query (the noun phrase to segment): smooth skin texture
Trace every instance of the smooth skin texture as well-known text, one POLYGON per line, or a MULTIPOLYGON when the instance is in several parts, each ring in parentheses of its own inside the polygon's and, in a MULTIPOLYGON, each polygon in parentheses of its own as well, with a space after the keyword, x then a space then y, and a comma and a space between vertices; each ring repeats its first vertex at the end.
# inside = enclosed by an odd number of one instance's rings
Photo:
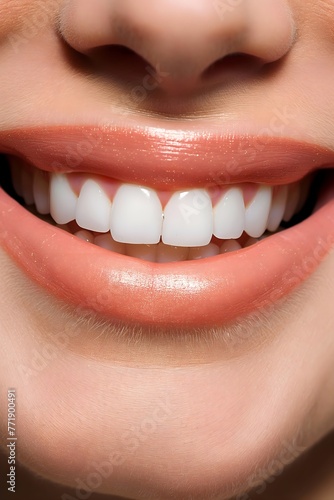
MULTIPOLYGON (((84 493, 67 489, 91 484, 92 499, 102 492, 112 498, 168 500, 247 498, 246 490, 259 483, 264 498, 328 499, 334 492, 330 469, 309 489, 299 486, 300 470, 328 470, 334 425, 334 319, 332 309, 334 294, 334 255, 331 251, 313 275, 286 299, 214 332, 152 332, 120 328, 55 300, 31 282, 0 248, 0 329, 2 352, 0 367, 0 425, 1 447, 5 452, 7 388, 15 386, 18 398, 19 459, 27 470, 22 477, 31 490, 39 485, 50 500, 66 493, 77 499, 84 493), (282 473, 283 466, 296 460, 296 465, 282 473), (34 478, 35 473, 52 482, 34 478)), ((268 125, 277 109, 283 113, 282 136, 294 137, 294 130, 303 131, 304 138, 334 150, 334 93, 333 88, 334 8, 333 1, 309 0, 171 1, 101 0, 0 0, 0 130, 48 124, 93 124, 99 121, 158 125, 192 118, 205 130, 214 123, 228 133, 230 119, 268 125), (157 73, 154 84, 146 79, 148 62, 157 73), (144 89, 138 98, 137 86, 144 89)), ((26 498, 18 477, 19 494, 26 498)))

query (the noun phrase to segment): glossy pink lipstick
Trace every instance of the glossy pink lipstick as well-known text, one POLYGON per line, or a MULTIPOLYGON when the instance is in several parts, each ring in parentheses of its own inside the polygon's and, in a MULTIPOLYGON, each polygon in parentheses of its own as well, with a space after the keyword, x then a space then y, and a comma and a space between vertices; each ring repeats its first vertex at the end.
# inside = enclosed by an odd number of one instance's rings
MULTIPOLYGON (((272 236, 250 247, 228 254, 201 260, 166 264, 148 263, 96 247, 42 221, 27 211, 2 191, 0 195, 0 226, 1 244, 24 271, 42 286, 66 302, 95 311, 111 320, 140 325, 185 328, 218 326, 258 309, 272 304, 288 293, 311 274, 334 246, 334 190, 331 182, 320 199, 321 203, 311 216, 300 224, 272 236)), ((146 131, 121 131, 58 127, 54 129, 33 129, 0 133, 0 142, 3 151, 19 156, 38 168, 46 170, 81 171, 102 174, 123 181, 161 187, 204 186, 217 182, 217 175, 222 183, 246 181, 279 184, 301 179, 308 172, 333 165, 334 154, 326 149, 289 140, 267 138, 265 148, 252 156, 244 154, 259 146, 259 138, 194 137, 176 141, 173 147, 163 140, 163 131, 153 136, 146 131), (65 158, 69 147, 74 151, 89 131, 98 143, 95 150, 81 156, 81 163, 70 166, 65 158), (228 161, 236 161, 240 168, 226 167, 228 161)))
POLYGON ((286 184, 300 179, 316 169, 334 166, 334 152, 318 146, 289 139, 246 135, 239 136, 150 128, 133 128, 125 129, 117 127, 58 127, 20 129, 0 133, 0 150, 6 153, 18 156, 41 170, 64 172, 84 172, 106 176, 125 182, 140 184, 157 189, 173 189, 221 185, 242 182, 248 182, 274 184, 286 184))

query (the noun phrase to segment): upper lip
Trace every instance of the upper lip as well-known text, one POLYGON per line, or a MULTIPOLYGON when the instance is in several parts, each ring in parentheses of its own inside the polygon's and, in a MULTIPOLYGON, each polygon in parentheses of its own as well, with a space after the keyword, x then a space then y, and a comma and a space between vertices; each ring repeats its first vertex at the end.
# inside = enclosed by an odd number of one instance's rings
POLYGON ((286 184, 299 180, 309 173, 320 168, 332 167, 334 163, 334 152, 322 146, 289 138, 261 136, 248 134, 240 135, 226 135, 209 132, 189 131, 149 127, 141 128, 87 126, 75 126, 29 127, 0 132, 0 147, 4 153, 18 156, 41 170, 60 172, 83 172, 102 175, 124 182, 129 182, 160 189, 176 189, 196 187, 207 187, 242 182, 254 182, 268 184, 286 184))

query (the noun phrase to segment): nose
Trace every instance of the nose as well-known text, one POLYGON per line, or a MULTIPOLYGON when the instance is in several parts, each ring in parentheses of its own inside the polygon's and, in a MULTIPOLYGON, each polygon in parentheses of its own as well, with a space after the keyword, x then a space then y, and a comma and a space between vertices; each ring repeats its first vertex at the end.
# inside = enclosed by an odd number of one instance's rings
POLYGON ((261 65, 281 59, 289 51, 294 39, 294 22, 286 0, 66 0, 60 13, 60 32, 67 43, 77 51, 87 54, 92 54, 92 49, 108 46, 123 46, 131 50, 150 64, 159 76, 160 86, 168 91, 175 88, 194 89, 202 82, 208 68, 230 55, 243 55, 256 57, 261 65))

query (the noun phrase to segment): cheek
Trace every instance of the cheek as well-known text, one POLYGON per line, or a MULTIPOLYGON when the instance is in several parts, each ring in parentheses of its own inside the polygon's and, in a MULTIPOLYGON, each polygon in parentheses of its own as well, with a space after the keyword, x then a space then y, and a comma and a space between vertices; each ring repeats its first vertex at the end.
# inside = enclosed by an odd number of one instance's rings
POLYGON ((334 5, 333 0, 292 0, 292 5, 295 19, 300 27, 299 34, 297 38, 301 36, 304 39, 312 38, 318 41, 322 41, 325 47, 327 42, 334 44, 334 32, 333 28, 334 18, 334 5))
POLYGON ((34 30, 40 29, 50 23, 51 20, 55 18, 61 2, 61 0, 0 0, 0 11, 1 15, 0 32, 0 48, 2 43, 10 42, 11 37, 23 36, 25 37, 34 30))

